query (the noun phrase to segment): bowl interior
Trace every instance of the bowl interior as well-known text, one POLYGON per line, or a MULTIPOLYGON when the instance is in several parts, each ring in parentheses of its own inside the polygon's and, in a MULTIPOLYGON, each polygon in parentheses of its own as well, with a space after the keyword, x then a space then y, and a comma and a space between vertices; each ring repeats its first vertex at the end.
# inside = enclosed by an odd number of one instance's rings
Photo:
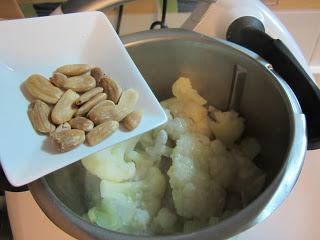
MULTIPOLYGON (((127 49, 132 58, 158 99, 163 100, 172 96, 171 87, 174 81, 180 76, 186 76, 190 78, 193 85, 208 102, 223 110, 227 110, 234 78, 235 66, 240 65, 246 72, 246 77, 241 89, 238 107, 240 114, 246 118, 246 135, 255 136, 262 145, 262 152, 256 164, 267 172, 267 181, 269 185, 285 163, 290 139, 290 107, 283 92, 270 72, 253 58, 246 55, 240 51, 217 41, 202 40, 196 41, 188 39, 163 38, 159 40, 141 41, 132 42, 127 44, 127 49)), ((63 169, 46 176, 45 180, 56 196, 69 208, 81 217, 93 205, 99 196, 99 180, 86 172, 81 163, 77 162, 63 169)))

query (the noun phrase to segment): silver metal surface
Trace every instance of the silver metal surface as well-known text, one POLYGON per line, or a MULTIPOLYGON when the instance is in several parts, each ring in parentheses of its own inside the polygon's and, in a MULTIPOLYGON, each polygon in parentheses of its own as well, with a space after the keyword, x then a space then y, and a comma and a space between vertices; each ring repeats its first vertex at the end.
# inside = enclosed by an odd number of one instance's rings
POLYGON ((69 13, 86 11, 90 11, 99 10, 110 7, 116 7, 120 5, 121 5, 134 0, 70 0, 62 4, 62 12, 65 13, 69 13))
POLYGON ((234 76, 232 80, 232 84, 230 90, 229 99, 227 107, 228 111, 229 109, 232 110, 239 111, 239 107, 241 102, 243 90, 245 84, 247 73, 246 69, 243 68, 239 65, 235 65, 234 72, 234 76))
POLYGON ((244 209, 216 225, 188 234, 183 234, 153 237, 128 235, 107 230, 89 223, 81 217, 94 203, 99 196, 98 179, 87 173, 79 162, 51 174, 29 185, 31 191, 35 199, 48 217, 58 226, 71 235, 79 239, 132 239, 136 240, 145 239, 173 240, 192 239, 210 240, 225 239, 238 233, 265 219, 281 204, 291 191, 298 177, 301 170, 306 149, 306 129, 305 120, 296 97, 286 83, 268 67, 268 63, 252 52, 228 42, 211 38, 189 31, 168 29, 170 30, 158 30, 138 33, 124 37, 123 41, 129 53, 151 88, 160 101, 171 96, 171 85, 181 75, 189 77, 195 87, 208 102, 222 109, 227 109, 232 87, 234 67, 239 64, 246 72, 246 79, 242 87, 242 95, 238 104, 239 111, 246 119, 246 135, 257 137, 262 146, 262 151, 259 165, 267 174, 267 185, 264 191, 244 209))

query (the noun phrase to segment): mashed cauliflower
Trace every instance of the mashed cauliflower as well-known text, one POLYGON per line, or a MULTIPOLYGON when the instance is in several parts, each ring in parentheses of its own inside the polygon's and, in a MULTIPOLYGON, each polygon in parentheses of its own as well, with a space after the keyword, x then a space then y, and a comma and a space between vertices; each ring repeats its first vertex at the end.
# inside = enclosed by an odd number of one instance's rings
POLYGON ((263 189, 265 181, 265 174, 252 162, 260 152, 260 145, 254 138, 246 137, 241 139, 244 131, 245 121, 239 114, 233 111, 223 112, 212 106, 206 107, 207 101, 193 89, 189 78, 179 78, 173 85, 172 90, 174 97, 162 102, 169 119, 166 124, 154 130, 137 137, 116 145, 83 159, 82 164, 90 173, 100 178, 100 202, 88 211, 87 217, 91 222, 108 229, 122 232, 147 235, 170 234, 181 232, 190 232, 208 226, 216 224, 223 219, 235 213, 252 201, 263 189))

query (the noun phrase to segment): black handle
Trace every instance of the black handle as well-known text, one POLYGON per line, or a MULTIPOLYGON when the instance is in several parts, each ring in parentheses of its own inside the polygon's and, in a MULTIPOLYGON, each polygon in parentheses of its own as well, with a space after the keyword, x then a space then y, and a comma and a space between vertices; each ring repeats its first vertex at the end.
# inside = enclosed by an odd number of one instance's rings
POLYGON ((1 166, 0 164, 0 190, 4 191, 17 192, 27 191, 28 189, 27 185, 26 185, 19 187, 15 187, 10 184, 5 175, 1 166))
POLYGON ((228 40, 243 46, 255 52, 262 57, 272 65, 274 70, 285 80, 294 92, 301 106, 302 110, 306 117, 308 133, 308 150, 319 149, 320 147, 320 91, 315 83, 305 71, 298 61, 287 47, 283 43, 281 40, 272 38, 264 32, 263 24, 257 18, 246 16, 237 19, 230 25, 227 34, 227 40, 228 40))

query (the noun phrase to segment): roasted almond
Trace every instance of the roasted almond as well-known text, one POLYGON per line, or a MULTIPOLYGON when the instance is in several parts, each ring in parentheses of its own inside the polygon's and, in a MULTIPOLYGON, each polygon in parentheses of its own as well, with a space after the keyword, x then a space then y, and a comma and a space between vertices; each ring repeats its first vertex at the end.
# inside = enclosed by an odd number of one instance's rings
POLYGON ((53 77, 50 80, 57 86, 64 89, 70 89, 76 92, 85 92, 95 88, 96 84, 94 78, 88 75, 84 75, 69 77, 69 78, 64 75, 60 73, 54 73, 53 77))
POLYGON ((63 93, 64 92, 60 89, 51 84, 49 80, 42 76, 38 74, 33 74, 35 75, 32 75, 26 80, 24 84, 26 89, 34 98, 39 99, 47 103, 51 104, 55 104, 59 100, 63 93))
POLYGON ((42 133, 50 133, 50 138, 57 147, 57 151, 64 152, 69 151, 77 147, 87 139, 87 145, 92 146, 98 144, 118 129, 120 120, 128 131, 137 127, 141 120, 142 116, 142 112, 133 112, 136 104, 139 98, 138 92, 132 89, 123 91, 120 85, 114 80, 106 75, 101 68, 97 67, 92 68, 87 64, 69 64, 60 67, 54 72, 50 80, 38 74, 31 75, 25 82, 23 86, 36 100, 28 107, 28 113, 34 129, 42 133), (52 109, 45 103, 53 104, 52 109), (78 93, 83 93, 80 97, 78 93), (88 118, 84 117, 85 114, 88 118))
POLYGON ((109 106, 104 106, 106 105, 98 107, 97 107, 89 112, 88 115, 89 119, 93 121, 95 124, 96 125, 100 124, 106 121, 120 121, 119 119, 125 118, 124 113, 117 105, 109 106))
POLYGON ((142 111, 134 111, 129 114, 123 119, 122 123, 125 128, 130 131, 134 129, 138 126, 141 121, 142 115, 142 111))
POLYGON ((56 133, 51 136, 51 138, 53 142, 56 146, 58 151, 61 152, 66 152, 71 150, 75 148, 81 144, 85 141, 85 132, 81 130, 77 129, 70 129, 72 130, 67 130, 56 133))
POLYGON ((66 81, 67 81, 68 77, 65 75, 61 73, 57 72, 52 74, 54 75, 49 79, 51 83, 52 83, 56 86, 62 88, 66 81))
POLYGON ((138 101, 139 97, 139 93, 135 90, 133 89, 129 89, 125 91, 124 91, 121 96, 120 101, 119 99, 118 105, 124 108, 133 109, 129 112, 132 112, 134 107, 138 101))
POLYGON ((119 101, 118 105, 110 106, 102 105, 104 106, 97 107, 91 110, 88 114, 89 119, 93 121, 96 124, 100 124, 107 120, 120 121, 126 117, 127 115, 133 111, 136 104, 139 98, 139 96, 138 92, 132 89, 128 89, 122 93, 121 97, 119 101))
POLYGON ((88 116, 90 113, 90 111, 92 111, 96 108, 102 106, 113 106, 115 105, 114 102, 113 102, 110 100, 103 100, 97 104, 89 111, 88 116))
POLYGON ((51 114, 51 119, 53 123, 57 124, 61 124, 66 122, 70 120, 78 109, 75 106, 75 102, 79 97, 79 95, 75 92, 69 89, 65 92, 57 103, 54 107, 51 114))
POLYGON ((99 93, 91 99, 80 107, 77 111, 76 114, 76 116, 81 116, 85 114, 91 110, 95 105, 104 100, 108 97, 107 96, 105 93, 99 93))
POLYGON ((116 81, 111 78, 107 76, 103 76, 100 80, 100 85, 103 87, 104 91, 105 92, 106 92, 108 96, 108 100, 110 100, 116 103, 118 102, 122 92, 122 88, 121 87, 116 81))
POLYGON ((100 82, 100 79, 105 75, 102 69, 98 67, 94 67, 96 68, 92 68, 90 73, 93 78, 95 79, 97 84, 101 83, 100 82))
POLYGON ((139 94, 136 90, 132 89, 127 89, 129 90, 124 91, 121 96, 118 103, 118 111, 122 112, 121 113, 121 117, 117 119, 117 121, 121 121, 122 120, 129 114, 134 110, 135 106, 139 99, 139 94))
POLYGON ((48 105, 40 100, 35 100, 34 102, 29 105, 28 112, 29 117, 33 126, 36 131, 43 133, 50 133, 54 131, 55 129, 55 125, 50 122, 49 119, 51 109, 48 105))
POLYGON ((91 66, 87 64, 67 64, 69 65, 65 65, 58 68, 55 72, 58 72, 63 74, 67 76, 76 76, 84 74, 91 70, 91 66))
POLYGON ((69 122, 70 126, 74 129, 79 129, 87 132, 88 131, 92 130, 94 126, 94 123, 90 120, 84 117, 78 117, 71 119, 69 122))
POLYGON ((105 122, 93 128, 86 136, 86 141, 89 146, 93 146, 101 142, 113 133, 119 128, 119 123, 116 121, 105 121, 105 122))
POLYGON ((68 122, 64 122, 66 123, 61 124, 56 127, 55 131, 50 134, 50 136, 51 136, 57 133, 68 130, 71 130, 71 127, 69 123, 68 122))
POLYGON ((55 73, 54 73, 50 79, 49 79, 51 83, 52 83, 56 86, 60 88, 63 88, 63 86, 68 79, 69 78, 65 75, 61 73, 57 72, 55 73))
POLYGON ((99 87, 95 87, 97 88, 92 89, 87 92, 83 93, 80 97, 76 102, 77 105, 81 105, 86 102, 90 100, 92 98, 98 94, 103 92, 103 88, 99 87))

